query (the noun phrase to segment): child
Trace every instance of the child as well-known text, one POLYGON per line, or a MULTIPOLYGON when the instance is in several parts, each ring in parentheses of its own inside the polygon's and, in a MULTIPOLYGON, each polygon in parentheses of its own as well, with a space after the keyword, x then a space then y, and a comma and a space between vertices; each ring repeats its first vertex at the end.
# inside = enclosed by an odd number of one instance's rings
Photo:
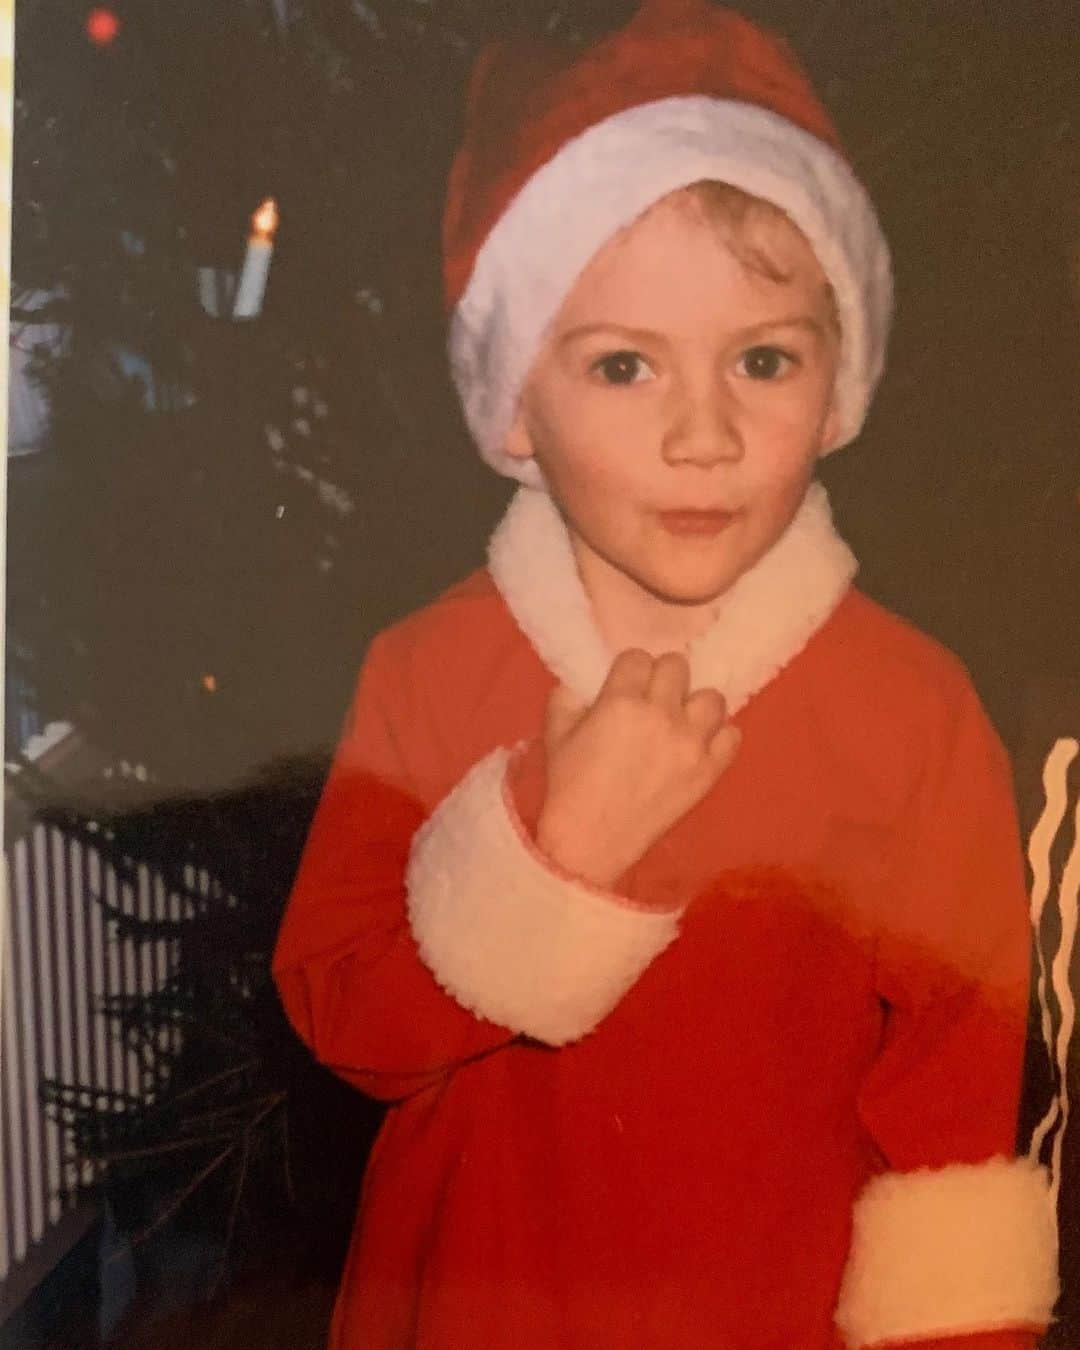
POLYGON ((881 367, 891 300, 888 255, 874 213, 809 85, 782 44, 705 0, 648 0, 629 26, 577 55, 543 44, 496 44, 481 57, 471 82, 465 140, 452 171, 444 234, 453 369, 471 428, 488 463, 523 483, 491 541, 488 565, 373 641, 280 934, 274 970, 288 1014, 320 1060, 391 1107, 372 1155, 331 1335, 337 1350, 819 1350, 876 1345, 1031 1350, 1056 1296, 1054 1222, 1041 1169, 1013 1152, 1027 997, 1029 930, 1007 762, 963 671, 951 655, 852 589, 855 560, 834 531, 814 462, 857 435, 881 367))

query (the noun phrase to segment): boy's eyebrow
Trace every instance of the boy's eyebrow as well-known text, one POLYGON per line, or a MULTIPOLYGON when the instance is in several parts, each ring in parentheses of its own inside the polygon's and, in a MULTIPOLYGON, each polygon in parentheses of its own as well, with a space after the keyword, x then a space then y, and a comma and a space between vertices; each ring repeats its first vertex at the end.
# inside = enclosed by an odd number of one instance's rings
POLYGON ((826 331, 825 325, 811 315, 801 314, 765 321, 740 331, 745 335, 766 331, 777 328, 785 328, 794 327, 804 329, 820 337, 825 335, 826 331))
POLYGON ((652 330, 635 328, 613 323, 600 322, 578 326, 559 336, 558 345, 562 346, 585 337, 600 333, 618 333, 632 341, 651 340, 664 341, 663 335, 652 330))
MULTIPOLYGON (((633 341, 654 341, 667 342, 663 334, 652 330, 635 328, 614 323, 599 322, 579 326, 569 330, 558 338, 558 345, 562 346, 583 338, 602 333, 617 333, 633 341)), ((819 337, 825 337, 827 327, 811 315, 799 314, 764 321, 738 331, 741 338, 779 328, 801 328, 819 337)))

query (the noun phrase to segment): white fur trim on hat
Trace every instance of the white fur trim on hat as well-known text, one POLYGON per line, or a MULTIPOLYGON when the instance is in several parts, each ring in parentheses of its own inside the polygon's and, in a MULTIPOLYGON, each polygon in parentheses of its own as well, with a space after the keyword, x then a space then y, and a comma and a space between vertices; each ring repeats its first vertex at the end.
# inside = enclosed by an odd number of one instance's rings
POLYGON ((451 997, 477 1015, 551 1045, 562 1045, 589 1033, 610 1012, 653 959, 677 936, 680 912, 649 910, 611 893, 562 875, 532 846, 506 792, 505 774, 510 752, 500 747, 476 764, 416 833, 406 877, 409 919, 422 959, 451 997))
POLYGON ((1021 1327, 1045 1327, 1050 1321, 1057 1294, 1057 1229, 1045 1169, 1025 1158, 998 1157, 979 1164, 959 1164, 904 1173, 887 1173, 870 1181, 855 1204, 852 1246, 835 1319, 849 1347, 1021 1327))
POLYGON ((662 99, 618 112, 569 141, 531 177, 496 223, 479 251, 468 285, 452 316, 449 343, 452 370, 468 423, 483 457, 499 472, 534 486, 543 486, 535 461, 511 458, 503 449, 522 387, 545 332, 582 270, 615 233, 669 193, 703 179, 722 181, 781 207, 805 235, 834 290, 843 334, 835 397, 839 421, 838 447, 857 436, 882 369, 892 304, 890 255, 869 197, 843 158, 826 143, 773 112, 751 104, 697 95, 662 99))
MULTIPOLYGON (((736 580, 719 601, 714 622, 690 644, 687 653, 694 688, 714 687, 723 694, 732 716, 802 650, 846 595, 858 566, 853 554, 834 529, 826 489, 812 482, 790 525, 768 552, 736 580)), ((551 672, 587 703, 595 699, 614 659, 598 628, 576 564, 566 525, 548 494, 525 487, 519 489, 488 544, 489 572, 517 622, 551 672)))

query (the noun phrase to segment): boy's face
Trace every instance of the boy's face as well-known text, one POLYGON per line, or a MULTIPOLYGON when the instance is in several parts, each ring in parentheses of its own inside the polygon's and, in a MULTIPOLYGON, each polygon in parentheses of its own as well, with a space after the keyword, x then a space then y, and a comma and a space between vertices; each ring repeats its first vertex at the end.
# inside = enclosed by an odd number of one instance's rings
POLYGON ((825 276, 804 237, 785 219, 756 223, 750 241, 786 279, 774 280, 740 262, 686 194, 672 194, 605 246, 582 273, 553 323, 527 381, 506 448, 517 457, 535 456, 569 529, 586 588, 630 580, 657 600, 682 606, 704 604, 725 592, 782 535, 802 500, 816 460, 835 432, 830 403, 840 346, 825 276), (667 514, 691 510, 719 513, 698 518, 667 514))

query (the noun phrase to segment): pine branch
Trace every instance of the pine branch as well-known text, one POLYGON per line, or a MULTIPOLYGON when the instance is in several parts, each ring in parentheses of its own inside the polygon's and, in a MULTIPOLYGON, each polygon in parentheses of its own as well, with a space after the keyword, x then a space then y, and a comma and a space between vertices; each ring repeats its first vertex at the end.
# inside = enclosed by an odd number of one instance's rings
POLYGON ((143 1147, 138 1149, 118 1150, 98 1155, 96 1160, 106 1164, 131 1161, 142 1158, 151 1158, 227 1142, 236 1138, 233 1134, 226 1132, 219 1132, 214 1134, 143 1147))
POLYGON ((168 1222, 193 1196, 202 1185, 223 1165, 239 1146, 239 1142, 235 1142, 214 1159, 193 1178, 154 1219, 151 1223, 132 1236, 131 1241, 133 1246, 141 1245, 157 1232, 161 1230, 168 1222))

